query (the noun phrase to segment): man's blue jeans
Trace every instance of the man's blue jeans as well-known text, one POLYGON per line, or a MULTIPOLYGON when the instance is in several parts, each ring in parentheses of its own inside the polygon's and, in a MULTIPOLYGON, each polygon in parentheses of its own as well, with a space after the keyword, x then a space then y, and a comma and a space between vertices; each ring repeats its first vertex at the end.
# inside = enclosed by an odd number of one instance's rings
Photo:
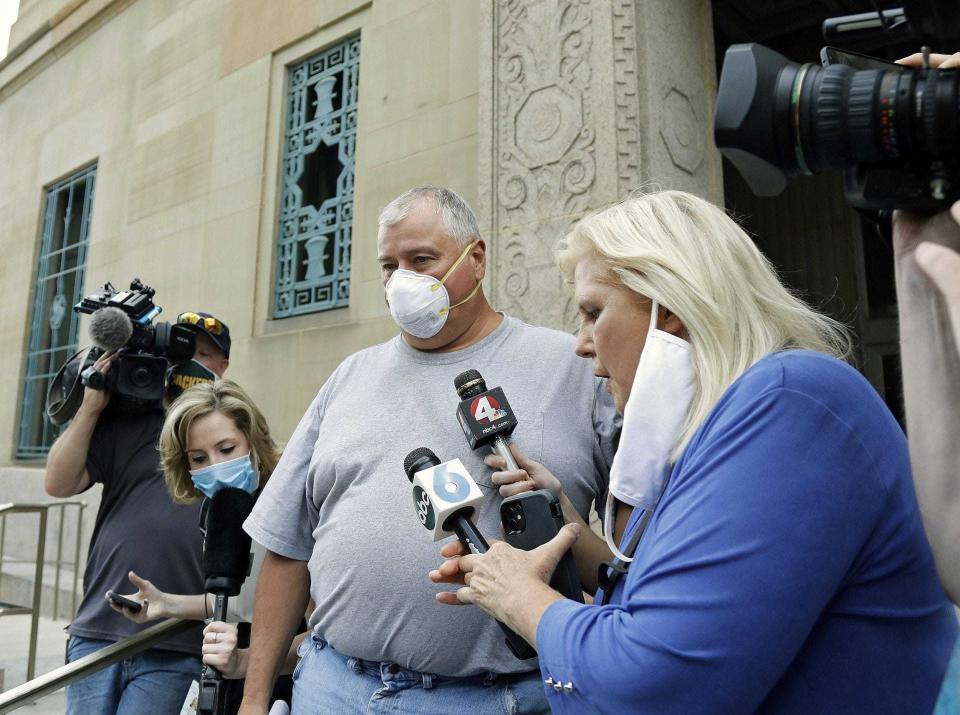
MULTIPOLYGON (((151 649, 125 659, 66 687, 67 715, 176 715, 180 712, 192 680, 199 680, 202 664, 198 657, 172 651, 151 649)), ((71 636, 68 643, 67 661, 72 662, 112 644, 112 641, 71 636)))
POLYGON ((538 715, 550 712, 539 670, 511 676, 493 674, 468 678, 444 677, 403 669, 393 664, 366 661, 340 654, 317 636, 305 638, 300 647, 300 660, 295 671, 292 710, 293 715, 314 715, 318 713, 362 713, 369 715, 384 713, 411 715, 443 715, 467 713, 471 715, 538 715))

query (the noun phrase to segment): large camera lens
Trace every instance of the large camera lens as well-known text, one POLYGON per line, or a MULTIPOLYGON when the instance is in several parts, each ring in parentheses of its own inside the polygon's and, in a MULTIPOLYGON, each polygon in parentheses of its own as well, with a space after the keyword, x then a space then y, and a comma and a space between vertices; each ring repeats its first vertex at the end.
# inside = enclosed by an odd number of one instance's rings
POLYGON ((167 361, 162 357, 141 353, 122 355, 108 375, 116 374, 115 392, 122 397, 145 401, 159 401, 164 396, 167 361))
POLYGON ((139 388, 148 388, 154 380, 154 374, 147 368, 142 366, 138 366, 130 371, 129 376, 131 384, 139 388))
POLYGON ((718 92, 715 132, 716 144, 740 171, 756 195, 771 196, 783 191, 788 177, 862 165, 924 164, 924 170, 892 172, 882 176, 891 186, 871 187, 875 194, 887 194, 895 206, 929 194, 943 193, 945 180, 960 157, 960 74, 951 70, 854 70, 845 65, 800 65, 759 44, 731 45, 726 54, 718 92), (941 163, 942 172, 932 171, 941 163))

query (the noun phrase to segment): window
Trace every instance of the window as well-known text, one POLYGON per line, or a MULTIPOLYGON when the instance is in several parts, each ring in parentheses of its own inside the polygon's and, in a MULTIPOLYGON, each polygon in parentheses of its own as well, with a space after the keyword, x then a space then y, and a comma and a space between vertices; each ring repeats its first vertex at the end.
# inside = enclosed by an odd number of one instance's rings
POLYGON ((274 296, 273 318, 280 318, 343 307, 349 304, 350 259, 360 42, 358 35, 290 67, 283 155, 283 173, 274 296))
POLYGON ((96 170, 94 165, 47 188, 43 218, 41 243, 29 330, 29 344, 19 432, 16 454, 18 458, 45 457, 59 430, 46 418, 45 405, 48 384, 57 371, 77 349, 79 317, 71 308, 83 298, 83 281, 96 170))

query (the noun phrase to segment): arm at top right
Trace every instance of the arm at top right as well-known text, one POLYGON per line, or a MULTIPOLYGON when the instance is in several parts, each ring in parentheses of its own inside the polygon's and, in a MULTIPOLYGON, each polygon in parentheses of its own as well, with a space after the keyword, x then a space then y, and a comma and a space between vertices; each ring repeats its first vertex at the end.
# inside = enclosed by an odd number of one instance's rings
POLYGON ((266 713, 274 683, 280 671, 309 600, 310 578, 306 562, 287 558, 268 551, 258 580, 251 633, 251 643, 242 703, 239 713, 266 713))

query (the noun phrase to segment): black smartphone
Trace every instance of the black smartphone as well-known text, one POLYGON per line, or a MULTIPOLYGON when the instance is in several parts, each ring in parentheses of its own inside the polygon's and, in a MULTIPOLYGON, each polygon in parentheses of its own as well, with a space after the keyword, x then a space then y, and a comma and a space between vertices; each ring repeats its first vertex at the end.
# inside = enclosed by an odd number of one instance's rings
MULTIPOLYGON (((549 541, 555 537, 564 524, 561 505, 557 497, 548 490, 537 490, 519 494, 504 499, 500 507, 501 519, 507 543, 519 549, 531 550, 549 541)), ((570 599, 583 603, 583 590, 572 554, 569 550, 558 563, 550 582, 551 587, 570 599)))
POLYGON ((820 57, 823 67, 838 64, 847 65, 856 71, 873 69, 877 70, 901 72, 906 68, 901 65, 881 59, 846 50, 842 50, 835 47, 827 46, 821 49, 820 57))
POLYGON ((109 589, 106 593, 107 598, 113 603, 133 613, 139 613, 142 609, 142 605, 141 603, 116 593, 109 589))

